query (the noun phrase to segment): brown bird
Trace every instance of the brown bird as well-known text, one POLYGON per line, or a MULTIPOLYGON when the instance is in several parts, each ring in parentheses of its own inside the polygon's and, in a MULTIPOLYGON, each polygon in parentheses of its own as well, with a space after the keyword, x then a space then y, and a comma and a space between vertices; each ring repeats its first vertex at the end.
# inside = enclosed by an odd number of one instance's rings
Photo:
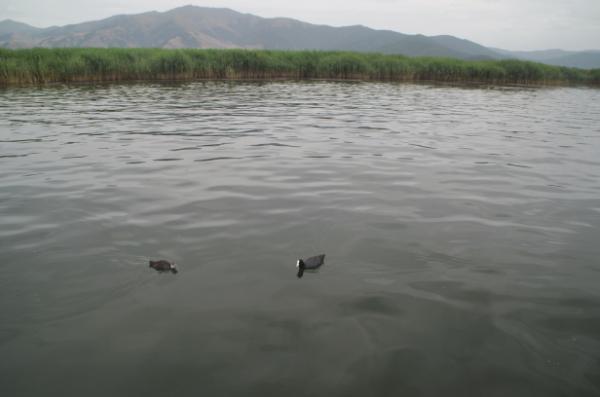
POLYGON ((150 260, 149 263, 149 267, 153 268, 159 272, 165 272, 170 271, 174 274, 178 273, 178 271, 174 262, 170 262, 166 260, 160 260, 154 261, 150 260))

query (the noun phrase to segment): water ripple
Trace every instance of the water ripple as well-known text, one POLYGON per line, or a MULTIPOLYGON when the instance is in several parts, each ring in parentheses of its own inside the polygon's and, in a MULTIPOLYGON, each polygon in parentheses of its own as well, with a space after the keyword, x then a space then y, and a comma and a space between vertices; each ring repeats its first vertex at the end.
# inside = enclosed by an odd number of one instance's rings
POLYGON ((211 395, 255 394, 410 395, 484 395, 492 389, 506 395, 599 395, 599 353, 600 209, 600 90, 571 88, 459 87, 414 84, 295 82, 251 83, 142 84, 0 89, 0 349, 9 392, 31 384, 35 396, 52 378, 64 385, 89 383, 89 368, 106 368, 106 393, 147 384, 144 395, 169 394, 139 374, 163 371, 153 362, 190 369, 192 389, 199 379, 211 395), (326 252, 327 264, 319 274, 296 280, 294 264, 299 257, 326 252), (174 259, 182 269, 176 277, 149 272, 147 260, 161 257, 174 259))

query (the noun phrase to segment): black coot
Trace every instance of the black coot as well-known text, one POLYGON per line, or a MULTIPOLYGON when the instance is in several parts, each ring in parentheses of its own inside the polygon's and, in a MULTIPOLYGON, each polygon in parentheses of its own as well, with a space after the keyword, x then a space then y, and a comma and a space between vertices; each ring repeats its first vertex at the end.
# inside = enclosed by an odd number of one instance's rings
POLYGON ((177 269, 175 264, 176 263, 165 260, 160 260, 154 261, 150 260, 149 263, 149 267, 153 268, 159 272, 165 272, 169 271, 175 274, 179 271, 177 269))
POLYGON ((304 259, 299 259, 296 265, 298 269, 297 277, 300 278, 302 277, 305 270, 316 270, 321 267, 324 263, 325 254, 315 256, 304 259))

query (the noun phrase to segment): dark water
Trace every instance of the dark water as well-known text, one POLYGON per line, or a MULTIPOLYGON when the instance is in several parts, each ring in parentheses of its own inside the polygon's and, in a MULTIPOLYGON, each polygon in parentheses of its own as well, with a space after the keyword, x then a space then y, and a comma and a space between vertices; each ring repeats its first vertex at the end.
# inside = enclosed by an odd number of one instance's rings
POLYGON ((277 396, 599 396, 600 389, 600 90, 567 88, 547 89, 487 89, 385 84, 297 83, 247 84, 209 83, 205 84, 7 89, 0 91, 0 388, 1 396, 277 396), (326 263, 319 273, 296 279, 296 258, 326 252, 326 263), (175 259, 181 272, 161 275, 147 268, 147 259, 175 259))

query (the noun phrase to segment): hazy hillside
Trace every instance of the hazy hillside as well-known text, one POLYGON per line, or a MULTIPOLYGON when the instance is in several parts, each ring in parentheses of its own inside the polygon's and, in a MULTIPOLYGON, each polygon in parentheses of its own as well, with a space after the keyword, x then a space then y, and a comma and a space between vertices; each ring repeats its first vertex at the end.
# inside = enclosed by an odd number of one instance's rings
POLYGON ((377 30, 362 26, 335 27, 311 24, 288 18, 264 18, 227 9, 186 6, 163 12, 150 12, 133 15, 120 15, 101 20, 71 25, 41 29, 11 20, 0 21, 0 47, 11 48, 53 47, 194 48, 239 48, 295 50, 313 49, 318 50, 343 50, 365 52, 377 52, 415 56, 441 56, 472 60, 514 58, 537 61, 554 65, 587 68, 600 68, 600 51, 572 52, 557 50, 518 52, 488 48, 470 41, 446 35, 439 36, 409 35, 387 30, 377 30))
POLYGON ((575 67, 588 69, 595 68, 600 68, 600 51, 586 51, 567 55, 551 59, 545 62, 547 63, 560 66, 575 67))
POLYGON ((529 60, 557 66, 576 67, 586 69, 600 68, 600 51, 593 50, 576 52, 577 51, 567 51, 558 49, 554 49, 537 51, 511 51, 494 48, 493 50, 505 57, 509 57, 518 59, 529 60))
POLYGON ((0 22, 0 35, 15 33, 33 32, 41 30, 41 29, 33 27, 24 23, 19 22, 7 19, 0 22))
POLYGON ((430 38, 435 41, 435 42, 451 50, 465 54, 464 58, 476 58, 487 57, 491 59, 502 58, 497 52, 476 43, 466 40, 447 35, 442 35, 440 36, 434 36, 430 38))

